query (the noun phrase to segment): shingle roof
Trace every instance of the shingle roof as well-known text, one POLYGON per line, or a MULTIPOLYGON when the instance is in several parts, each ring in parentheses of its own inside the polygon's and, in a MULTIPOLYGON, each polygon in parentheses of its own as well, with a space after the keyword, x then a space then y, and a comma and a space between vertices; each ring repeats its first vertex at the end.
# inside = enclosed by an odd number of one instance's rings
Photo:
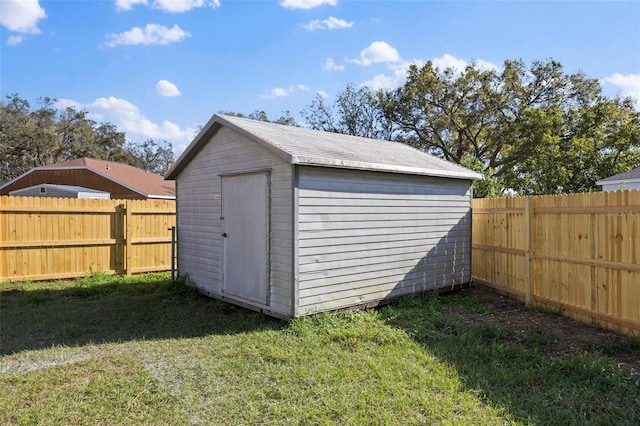
POLYGON ((597 180, 596 184, 600 185, 604 183, 611 183, 621 181, 640 180, 640 168, 637 168, 630 171, 621 173, 598 181, 597 180))
POLYGON ((482 179, 482 175, 453 163, 442 160, 403 144, 302 128, 239 118, 235 117, 214 115, 208 123, 166 174, 166 179, 174 179, 218 129, 223 126, 230 128, 242 134, 291 164, 296 164, 413 174, 477 180, 482 179))
POLYGON ((81 158, 39 167, 33 170, 60 169, 74 169, 85 168, 101 175, 109 179, 133 190, 148 198, 175 198, 175 183, 164 180, 162 176, 128 165, 111 161, 93 159, 89 158, 81 158))

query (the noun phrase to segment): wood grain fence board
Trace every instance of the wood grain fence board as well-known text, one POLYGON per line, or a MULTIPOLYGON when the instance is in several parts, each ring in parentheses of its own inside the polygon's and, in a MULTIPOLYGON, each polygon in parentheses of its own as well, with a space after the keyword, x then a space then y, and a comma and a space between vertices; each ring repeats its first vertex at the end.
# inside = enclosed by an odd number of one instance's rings
POLYGON ((43 279, 67 278, 97 271, 109 273, 136 273, 140 271, 163 271, 170 268, 170 227, 175 225, 175 202, 168 200, 100 200, 27 197, 5 197, 0 198, 0 280, 43 279))
POLYGON ((492 286, 511 294, 524 295, 526 300, 562 308, 567 315, 623 331, 639 332, 640 316, 640 190, 534 197, 523 197, 473 201, 473 280, 490 282, 492 286))

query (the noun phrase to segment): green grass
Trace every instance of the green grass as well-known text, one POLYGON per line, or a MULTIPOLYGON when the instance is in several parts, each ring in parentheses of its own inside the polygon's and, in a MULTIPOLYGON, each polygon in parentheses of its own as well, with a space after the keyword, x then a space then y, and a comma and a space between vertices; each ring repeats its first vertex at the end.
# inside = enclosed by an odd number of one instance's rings
POLYGON ((293 424, 400 424, 563 424, 638 424, 640 420, 640 376, 609 357, 619 349, 640 355, 640 346, 635 339, 619 339, 587 352, 579 351, 553 356, 546 350, 557 343, 557 336, 538 325, 520 333, 501 323, 502 313, 462 294, 412 299, 377 310, 315 315, 286 323, 201 296, 180 284, 172 284, 166 275, 151 274, 128 278, 98 275, 74 282, 0 284, 0 408, 0 424, 261 424, 270 425, 293 424), (464 320, 467 314, 478 321, 464 320))

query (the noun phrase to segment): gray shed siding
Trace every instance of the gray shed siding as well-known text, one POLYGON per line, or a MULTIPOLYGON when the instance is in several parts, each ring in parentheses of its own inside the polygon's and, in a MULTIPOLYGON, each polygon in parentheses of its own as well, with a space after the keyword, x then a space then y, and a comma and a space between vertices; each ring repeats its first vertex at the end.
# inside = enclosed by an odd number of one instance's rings
POLYGON ((299 167, 298 178, 297 254, 298 258, 297 274, 299 286, 297 314, 337 309, 469 282, 471 277, 471 181, 399 174, 311 167, 299 167))
POLYGON ((282 316, 291 316, 292 278, 292 166, 275 156, 251 140, 225 127, 221 127, 181 172, 177 179, 178 258, 179 272, 188 275, 190 280, 199 288, 214 296, 222 296, 222 266, 221 178, 218 174, 232 173, 270 168, 270 310, 282 316))

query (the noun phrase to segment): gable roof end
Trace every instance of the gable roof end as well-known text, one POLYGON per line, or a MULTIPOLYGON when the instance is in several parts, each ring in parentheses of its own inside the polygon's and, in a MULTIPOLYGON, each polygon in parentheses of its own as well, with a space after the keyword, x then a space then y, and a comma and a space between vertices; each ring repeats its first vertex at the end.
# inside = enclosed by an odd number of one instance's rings
POLYGON ((223 125, 243 135, 287 162, 294 164, 376 171, 434 176, 473 180, 479 180, 483 178, 481 174, 458 165, 435 157, 401 143, 371 139, 252 120, 226 116, 214 115, 165 175, 165 179, 175 179, 197 153, 223 125))
POLYGON ((639 180, 640 182, 640 167, 630 171, 621 173, 604 179, 599 180, 595 183, 598 185, 609 184, 623 183, 621 182, 632 180, 632 181, 639 180))

